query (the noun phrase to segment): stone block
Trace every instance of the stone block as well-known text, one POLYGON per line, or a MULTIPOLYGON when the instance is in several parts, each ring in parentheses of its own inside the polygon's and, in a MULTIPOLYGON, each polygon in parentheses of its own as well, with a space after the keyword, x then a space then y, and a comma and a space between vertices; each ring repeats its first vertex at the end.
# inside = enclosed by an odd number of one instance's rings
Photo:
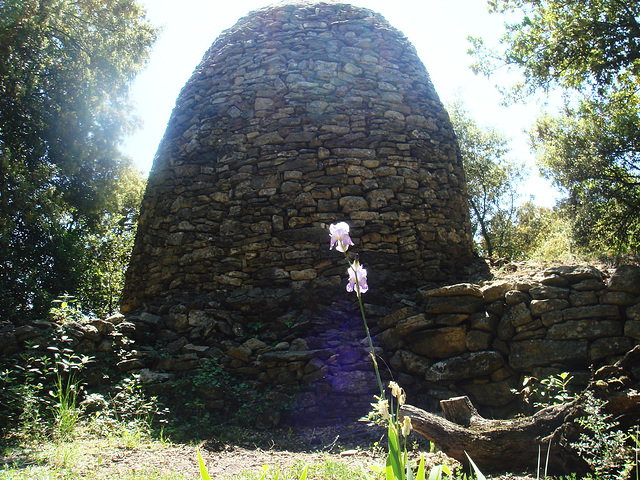
POLYGON ((424 290, 420 290, 420 293, 425 300, 431 297, 448 297, 471 296, 481 298, 483 297, 483 291, 476 285, 465 283, 461 284, 451 285, 435 289, 424 290))
POLYGON ((440 326, 453 326, 458 325, 465 322, 470 318, 470 314, 450 313, 441 314, 435 315, 435 323, 440 326))
POLYGON ((506 315, 513 326, 517 329, 522 326, 532 322, 532 317, 531 312, 527 306, 527 305, 523 303, 518 303, 520 304, 513 305, 508 311, 506 315))
POLYGON ((438 382, 447 382, 479 377, 480 376, 488 375, 505 365, 504 359, 500 353, 495 351, 485 351, 483 352, 472 352, 466 353, 440 361, 432 365, 430 369, 426 372, 425 378, 429 381, 438 382))
POLYGON ((625 322, 624 329, 624 335, 631 338, 636 340, 640 340, 640 321, 628 320, 630 321, 625 322))
POLYGON ((626 315, 628 320, 640 322, 640 303, 638 303, 626 309, 626 315))
POLYGON ((426 313, 434 314, 455 313, 472 314, 477 312, 484 304, 482 297, 466 295, 461 295, 457 296, 433 296, 428 299, 425 308, 426 313))
POLYGON ((598 361, 616 355, 621 355, 631 350, 634 344, 630 337, 621 337, 600 338, 594 341, 589 348, 589 356, 592 362, 598 361))
POLYGON ((577 364, 583 364, 588 361, 588 344, 587 340, 573 341, 537 339, 518 342, 513 342, 510 347, 509 364, 513 369, 520 371, 525 371, 534 367, 543 366, 550 366, 556 364, 570 365, 577 364))
POLYGON ((636 295, 640 295, 640 266, 634 265, 620 265, 615 271, 609 280, 608 285, 610 291, 618 291, 627 292, 636 295))
POLYGON ((506 315, 500 319, 497 330, 497 335, 499 339, 503 341, 507 341, 511 339, 515 333, 515 328, 511 322, 510 316, 506 315))
POLYGON ((586 279, 572 285, 571 286, 572 289, 578 291, 599 291, 607 287, 602 279, 586 279))
POLYGON ((378 323, 378 328, 385 329, 396 326, 399 322, 408 318, 416 314, 417 313, 417 309, 413 307, 403 307, 382 318, 378 323))
POLYGON ((435 320, 431 317, 427 317, 424 313, 420 313, 401 320, 396 324, 396 332, 401 336, 405 336, 415 331, 422 330, 431 327, 435 325, 435 320))
POLYGON ((466 351, 466 329, 463 327, 444 327, 446 328, 431 329, 413 333, 407 340, 410 350, 417 354, 425 356, 429 358, 444 358, 454 356, 462 353, 466 351))
POLYGON ((551 326, 548 331, 548 339, 567 340, 590 339, 604 337, 614 337, 622 335, 622 325, 620 321, 614 320, 585 319, 583 320, 573 320, 560 323, 551 326))
POLYGON ((511 377, 498 382, 491 382, 481 383, 473 382, 467 383, 461 386, 462 390, 471 398, 474 404, 489 407, 504 407, 508 405, 517 398, 513 390, 518 388, 519 386, 515 377, 511 377))
POLYGON ((574 307, 563 309, 563 318, 566 320, 576 320, 592 318, 620 318, 620 313, 619 308, 615 305, 596 305, 592 306, 574 307))
POLYGON ((568 299, 569 297, 570 290, 567 288, 551 286, 545 285, 541 285, 543 286, 534 287, 529 290, 529 293, 534 300, 547 299, 568 299))
POLYGON ((596 305, 599 301, 597 294, 593 291, 572 291, 569 297, 569 299, 571 306, 575 307, 591 305, 596 305))
POLYGON ((632 293, 624 291, 609 291, 600 296, 600 303, 604 304, 608 304, 621 306, 626 307, 635 304, 638 300, 638 296, 632 293))
POLYGON ((512 306, 521 303, 528 304, 531 300, 531 296, 526 292, 518 290, 511 290, 505 293, 505 299, 507 306, 511 307, 512 306))
POLYGON ((490 332, 483 331, 473 329, 475 330, 470 330, 467 334, 466 344, 468 351, 475 352, 483 350, 488 350, 492 344, 493 336, 490 332))
POLYGON ((492 283, 481 288, 483 295, 485 303, 491 303, 504 298, 506 291, 513 290, 514 286, 512 281, 497 281, 499 282, 492 283))
POLYGON ((487 332, 494 333, 497 331, 497 327, 500 319, 496 314, 488 312, 481 312, 473 315, 471 319, 471 328, 487 332))
POLYGON ((409 373, 423 378, 427 371, 434 362, 422 356, 407 350, 398 350, 397 354, 402 364, 404 370, 409 373))
POLYGON ((601 280, 603 276, 602 272, 593 266, 587 265, 560 265, 562 266, 552 267, 544 271, 544 275, 558 275, 573 283, 589 279, 601 280))
POLYGON ((553 311, 566 309, 569 305, 568 300, 560 299, 547 299, 543 300, 532 300, 530 306, 532 315, 537 316, 553 311))

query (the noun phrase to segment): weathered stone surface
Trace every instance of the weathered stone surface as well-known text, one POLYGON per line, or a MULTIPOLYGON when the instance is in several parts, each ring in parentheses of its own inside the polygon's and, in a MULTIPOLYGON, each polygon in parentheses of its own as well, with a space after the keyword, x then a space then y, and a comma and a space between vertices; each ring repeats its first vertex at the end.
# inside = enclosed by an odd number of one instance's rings
POLYGON ((406 371, 412 374, 424 377, 426 371, 430 368, 434 361, 429 360, 422 356, 406 350, 399 350, 397 353, 406 371))
POLYGON ((553 325, 549 328, 547 338, 561 340, 590 339, 605 337, 614 337, 622 335, 622 325, 620 321, 612 320, 584 319, 586 320, 573 320, 553 325))
POLYGON ((412 352, 431 358, 444 358, 454 356, 466 351, 466 329, 463 327, 446 327, 444 328, 432 329, 413 333, 407 340, 407 341, 412 352))
POLYGON ((529 293, 534 300, 547 299, 568 299, 569 297, 570 289, 566 288, 550 286, 540 286, 529 289, 529 293))
POLYGON ((396 331, 400 336, 405 336, 415 331, 424 329, 435 325, 435 320, 431 317, 427 317, 425 313, 420 313, 422 314, 415 315, 402 320, 396 325, 396 331))
POLYGON ((478 330, 471 330, 467 333, 466 346, 468 350, 473 352, 485 350, 489 349, 492 343, 493 335, 489 332, 478 330))
POLYGON ((599 299, 595 291, 572 291, 569 297, 569 299, 571 306, 577 307, 581 306, 594 305, 598 304, 599 299))
POLYGON ((527 324, 532 321, 532 317, 531 312, 527 306, 527 305, 523 303, 518 303, 520 304, 513 305, 508 311, 506 315, 511 324, 517 329, 519 327, 527 324))
POLYGON ((572 283, 590 279, 602 280, 603 277, 602 272, 593 266, 585 265, 575 265, 571 266, 567 265, 562 265, 564 266, 551 267, 544 272, 545 275, 558 275, 568 280, 572 283))
POLYGON ((618 291, 627 292, 636 295, 640 295, 640 266, 634 265, 620 265, 615 271, 609 280, 608 287, 610 291, 618 291))
POLYGON ((473 352, 467 353, 440 361, 432 365, 430 369, 426 372, 426 379, 432 381, 443 382, 466 379, 490 374, 504 365, 504 360, 502 356, 499 352, 491 351, 473 352))
POLYGON ((575 307, 563 309, 563 318, 566 320, 572 320, 592 318, 620 318, 620 312, 618 307, 614 305, 595 305, 593 306, 575 307))
POLYGON ((634 305, 638 300, 637 294, 632 293, 624 291, 610 291, 600 296, 600 303, 605 304, 616 305, 624 307, 634 305))
POLYGON ((637 303, 637 304, 626 309, 626 315, 628 319, 632 321, 636 321, 640 322, 640 303, 637 303))
POLYGON ((404 307, 397 310, 390 314, 383 317, 378 323, 378 328, 385 329, 396 326, 400 322, 407 319, 409 317, 416 315, 418 312, 416 308, 412 307, 404 307))
POLYGON ((475 313, 480 306, 484 304, 482 296, 463 295, 465 296, 435 296, 429 297, 426 303, 425 312, 432 314, 455 313, 471 314, 475 313))
POLYGON ((569 280, 565 277, 561 275, 554 273, 549 272, 545 272, 545 275, 540 279, 540 283, 543 285, 558 287, 565 287, 570 284, 569 280))
POLYGON ((505 293, 505 299, 507 306, 512 306, 521 303, 528 304, 531 300, 531 296, 526 292, 518 290, 510 290, 505 293))
POLYGON ((532 315, 539 316, 546 313, 553 311, 566 309, 569 305, 568 300, 553 298, 552 299, 532 300, 530 306, 532 315))
POLYGON ((492 283, 481 288, 485 303, 491 303, 504 298, 506 292, 514 289, 513 282, 509 281, 500 281, 492 283))
POLYGON ((322 358, 327 356, 328 352, 321 350, 297 351, 290 350, 288 351, 278 351, 266 352, 258 357, 258 362, 285 362, 285 363, 297 361, 311 360, 316 357, 322 358))
POLYGON ((500 317, 493 313, 485 312, 481 312, 473 315, 471 319, 471 328, 478 330, 481 330, 486 332, 495 333, 497 329, 500 319, 500 317))
POLYGON ((625 336, 638 340, 640 340, 640 321, 627 321, 624 326, 624 332, 625 336))
POLYGON ((633 342, 631 338, 619 336, 621 337, 598 338, 594 341, 589 348, 589 356, 591 361, 596 361, 615 355, 621 355, 627 352, 633 348, 633 342))
POLYGON ((511 377, 504 380, 496 382, 481 382, 466 383, 461 386, 462 390, 468 395, 474 399, 474 404, 482 406, 502 407, 508 405, 516 399, 514 391, 519 387, 518 382, 516 377, 511 377))
POLYGON ((571 288, 577 291, 599 291, 607 287, 602 279, 586 279, 572 285, 571 288))
POLYGON ((497 336, 499 340, 505 341, 509 340, 514 336, 515 332, 515 328, 512 323, 509 315, 504 315, 500 320, 497 331, 497 336))
POLYGON ((423 298, 427 299, 433 297, 450 297, 471 296, 481 298, 483 297, 483 291, 476 285, 464 283, 466 284, 457 284, 430 290, 421 291, 423 298))
POLYGON ((516 370, 523 370, 538 366, 553 364, 558 363, 568 365, 579 363, 585 363, 588 359, 588 345, 587 341, 576 341, 546 340, 537 339, 519 342, 513 342, 511 345, 509 359, 509 365, 516 370))
POLYGON ((555 324, 564 321, 562 310, 555 310, 541 314, 541 318, 542 322, 545 327, 548 327, 555 324))
POLYGON ((341 394, 356 395, 379 393, 375 373, 372 371, 350 371, 348 372, 338 372, 329 379, 333 391, 341 394))
POLYGON ((380 333, 375 336, 376 343, 388 349, 395 350, 402 347, 404 345, 403 338, 396 329, 388 329, 380 333))
POLYGON ((461 324, 466 321, 470 318, 470 314, 450 313, 442 314, 435 315, 435 323, 440 326, 453 326, 461 324))

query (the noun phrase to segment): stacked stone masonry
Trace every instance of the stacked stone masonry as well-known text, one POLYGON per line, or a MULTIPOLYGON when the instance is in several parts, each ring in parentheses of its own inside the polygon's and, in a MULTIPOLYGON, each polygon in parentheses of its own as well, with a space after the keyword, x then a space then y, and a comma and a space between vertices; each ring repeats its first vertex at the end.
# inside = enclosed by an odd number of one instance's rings
POLYGON ((156 313, 195 296, 207 296, 214 302, 242 304, 243 312, 257 311, 261 317, 283 313, 276 307, 335 298, 344 272, 326 245, 326 226, 337 221, 349 221, 363 262, 376 265, 378 276, 372 279, 372 287, 394 289, 417 282, 451 279, 473 259, 464 171, 451 123, 413 46, 379 14, 344 3, 320 2, 281 3, 251 13, 216 40, 181 93, 154 161, 142 207, 137 238, 123 296, 122 312, 147 311, 156 313), (273 299, 265 305, 264 295, 273 299))
MULTIPOLYGON (((578 386, 586 381, 593 368, 612 363, 640 342, 640 266, 624 265, 612 271, 581 265, 551 267, 512 279, 450 285, 439 288, 422 288, 414 295, 397 298, 393 307, 382 307, 366 302, 365 307, 372 327, 379 363, 386 381, 393 378, 406 388, 411 404, 438 411, 438 400, 467 394, 485 415, 504 416, 518 412, 522 404, 514 391, 520 389, 526 376, 541 378, 568 371, 578 386)), ((294 401, 286 410, 288 422, 327 424, 356 419, 366 413, 377 389, 359 313, 352 302, 345 298, 320 311, 290 311, 268 327, 253 324, 233 311, 213 311, 205 304, 183 305, 188 314, 179 323, 173 316, 145 313, 59 326, 44 322, 17 327, 9 325, 0 329, 0 353, 4 356, 15 355, 34 343, 45 346, 47 332, 57 326, 74 350, 108 360, 117 349, 128 352, 116 367, 125 374, 136 373, 151 393, 179 396, 176 386, 214 364, 222 367, 235 382, 250 385, 242 397, 270 398, 275 402, 294 401)), ((211 411, 231 410, 237 401, 217 385, 199 389, 202 403, 211 411)), ((263 426, 274 426, 281 418, 268 417, 263 426)), ((96 382, 104 382, 102 369, 96 382)))

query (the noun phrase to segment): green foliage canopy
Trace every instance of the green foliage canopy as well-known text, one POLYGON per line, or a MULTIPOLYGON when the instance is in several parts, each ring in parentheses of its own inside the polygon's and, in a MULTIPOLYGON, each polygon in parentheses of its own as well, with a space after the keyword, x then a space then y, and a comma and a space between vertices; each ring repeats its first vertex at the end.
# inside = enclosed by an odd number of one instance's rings
POLYGON ((517 15, 518 20, 505 24, 506 31, 501 40, 506 49, 500 53, 486 48, 481 38, 469 38, 473 45, 472 52, 478 60, 473 66, 474 70, 489 73, 504 65, 517 67, 524 74, 524 83, 519 87, 526 87, 526 94, 541 88, 547 90, 555 84, 562 87, 582 89, 589 86, 602 92, 611 86, 617 91, 620 85, 636 85, 640 72, 640 4, 634 0, 590 0, 575 2, 568 2, 564 0, 488 0, 489 11, 517 15))
POLYGON ((118 203, 116 192, 121 190, 123 179, 129 176, 133 166, 118 151, 118 143, 135 125, 128 99, 128 85, 146 62, 157 32, 145 19, 143 9, 133 0, 0 0, 0 157, 0 311, 10 315, 41 311, 47 307, 51 297, 76 288, 84 267, 78 260, 84 258, 87 232, 95 231, 118 203))
POLYGON ((502 66, 515 67, 523 74, 523 80, 511 92, 517 100, 537 91, 546 92, 558 86, 566 92, 565 105, 561 113, 540 118, 532 132, 532 138, 539 161, 544 173, 568 193, 568 198, 563 204, 573 218, 573 237, 584 247, 612 251, 638 253, 640 247, 640 2, 625 0, 590 0, 582 2, 568 2, 560 0, 489 0, 490 10, 518 17, 517 21, 506 24, 506 32, 500 41, 504 48, 501 52, 488 50, 481 39, 473 38, 471 52, 476 58, 475 70, 489 74, 502 66))
POLYGON ((517 186, 523 176, 524 166, 507 159, 510 149, 508 145, 509 141, 505 136, 493 128, 480 125, 472 118, 461 103, 457 101, 447 106, 451 121, 459 143, 467 180, 467 190, 470 207, 473 232, 483 253, 490 257, 495 255, 512 257, 513 253, 510 247, 514 217, 516 212, 517 186))

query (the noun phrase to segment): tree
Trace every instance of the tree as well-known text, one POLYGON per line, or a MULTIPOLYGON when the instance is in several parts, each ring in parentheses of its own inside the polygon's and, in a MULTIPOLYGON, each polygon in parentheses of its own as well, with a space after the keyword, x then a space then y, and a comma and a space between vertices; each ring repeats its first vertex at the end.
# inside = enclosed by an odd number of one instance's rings
POLYGON ((506 31, 500 42, 506 47, 502 52, 493 51, 485 47, 482 39, 470 37, 473 46, 471 52, 477 57, 474 70, 490 73, 503 66, 517 67, 524 75, 524 82, 517 86, 525 93, 531 93, 541 88, 547 90, 556 85, 572 89, 592 88, 595 93, 605 94, 607 90, 619 91, 628 87, 633 91, 640 74, 640 5, 637 1, 621 0, 588 0, 580 2, 568 2, 564 0, 488 0, 489 11, 518 15, 519 21, 505 24, 506 31))
POLYGON ((505 158, 509 151, 508 141, 503 135, 492 128, 481 126, 471 118, 460 102, 455 102, 447 107, 460 148, 467 179, 467 190, 471 212, 472 228, 480 248, 489 258, 495 255, 512 257, 512 253, 507 246, 512 235, 517 195, 516 186, 522 179, 524 167, 505 158))
POLYGON ((596 248, 601 251, 640 251, 640 113, 638 109, 640 102, 635 98, 630 99, 626 94, 610 94, 607 100, 583 100, 577 108, 567 106, 562 115, 541 117, 537 122, 532 132, 533 145, 544 173, 569 194, 566 207, 572 214, 574 235, 579 246, 596 248))
POLYGON ((516 99, 538 91, 547 92, 558 86, 567 92, 567 102, 560 114, 539 119, 531 135, 542 167, 546 175, 567 192, 568 200, 565 204, 574 219, 573 237, 584 246, 609 250, 637 252, 640 248, 640 45, 640 4, 634 1, 616 0, 591 0, 583 2, 567 2, 559 0, 490 0, 491 11, 520 15, 520 20, 506 25, 506 32, 501 41, 505 49, 499 52, 488 50, 481 39, 471 39, 477 61, 474 68, 488 74, 503 66, 517 67, 523 75, 523 81, 511 91, 516 99))
POLYGON ((124 275, 128 264, 136 233, 139 209, 146 184, 145 180, 140 173, 132 164, 123 169, 117 183, 113 185, 111 200, 112 204, 108 206, 100 223, 89 232, 84 238, 85 245, 80 262, 83 266, 75 293, 80 301, 83 308, 99 315, 110 315, 118 310, 120 297, 124 284, 124 275))
POLYGON ((130 167, 130 162, 118 152, 118 143, 135 125, 128 99, 128 87, 135 75, 144 65, 157 32, 144 18, 144 10, 133 0, 1 0, 0 5, 0 100, 0 260, 2 267, 0 274, 0 311, 11 317, 31 313, 39 313, 48 308, 51 298, 76 288, 84 267, 78 260, 86 249, 86 235, 98 229, 113 204, 113 187, 130 167))

